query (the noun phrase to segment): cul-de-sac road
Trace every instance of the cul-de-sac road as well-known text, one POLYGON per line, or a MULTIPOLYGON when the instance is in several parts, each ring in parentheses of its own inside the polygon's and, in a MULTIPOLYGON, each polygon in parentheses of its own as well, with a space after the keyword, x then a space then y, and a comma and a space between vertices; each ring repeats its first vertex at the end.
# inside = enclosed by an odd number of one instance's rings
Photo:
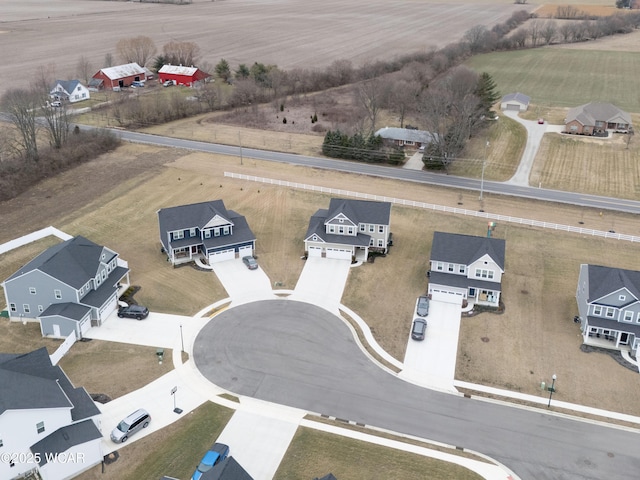
POLYGON ((350 331, 338 317, 319 307, 306 303, 284 299, 259 301, 238 306, 216 316, 198 335, 193 350, 196 365, 203 375, 215 384, 235 393, 447 443, 481 452, 500 461, 525 480, 619 480, 635 478, 640 470, 640 452, 637 447, 640 438, 636 432, 603 426, 559 416, 431 391, 408 383, 377 367, 358 348, 350 331))

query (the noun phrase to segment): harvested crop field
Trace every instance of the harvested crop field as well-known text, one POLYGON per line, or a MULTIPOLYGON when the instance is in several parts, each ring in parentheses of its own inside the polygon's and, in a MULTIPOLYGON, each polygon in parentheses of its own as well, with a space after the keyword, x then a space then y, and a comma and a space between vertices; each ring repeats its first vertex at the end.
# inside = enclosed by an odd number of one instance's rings
POLYGON ((340 59, 349 59, 356 65, 445 45, 461 38, 465 31, 478 24, 491 25, 505 20, 515 11, 534 7, 500 1, 487 5, 405 0, 395 3, 392 9, 385 0, 365 0, 309 2, 305 0, 250 0, 198 1, 184 5, 170 5, 151 3, 59 0, 50 2, 39 0, 2 2, 3 22, 0 35, 3 50, 13 52, 0 64, 0 94, 9 88, 22 86, 15 78, 16 70, 30 78, 42 67, 54 66, 56 78, 75 78, 75 68, 81 55, 90 61, 96 71, 104 65, 105 54, 110 53, 118 63, 115 46, 119 39, 140 35, 152 37, 159 51, 170 40, 191 41, 199 45, 202 55, 201 61, 214 64, 224 57, 234 69, 240 63, 251 64, 256 61, 266 64, 275 64, 284 69, 322 67, 340 59))

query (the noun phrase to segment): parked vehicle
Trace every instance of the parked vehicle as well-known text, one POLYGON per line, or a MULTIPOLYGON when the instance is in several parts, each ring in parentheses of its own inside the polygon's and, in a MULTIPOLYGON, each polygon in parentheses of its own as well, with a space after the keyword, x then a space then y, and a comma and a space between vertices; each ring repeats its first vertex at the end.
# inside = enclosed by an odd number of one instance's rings
POLYGON ((163 87, 169 87, 174 85, 174 82, 171 80, 167 80, 163 83, 163 87))
POLYGON ((428 316, 429 312, 429 298, 426 296, 420 296, 418 299, 417 305, 416 312, 418 316, 424 317, 428 316))
POLYGON ((253 270, 258 268, 258 264, 254 257, 250 256, 246 256, 242 258, 242 259, 244 263, 247 267, 248 269, 253 270))
POLYGON ((540 124, 544 124, 545 122, 543 118, 538 118, 537 123, 540 124))
POLYGON ((424 340, 427 326, 426 320, 419 318, 414 319, 411 334, 411 338, 415 340, 420 341, 424 340))
POLYGON ((137 81, 133 81, 131 85, 133 86, 131 87, 143 88, 145 86, 144 83, 145 82, 137 81))
POLYGON ((57 108, 62 106, 62 105, 61 101, 53 101, 50 103, 51 107, 53 107, 57 108))
POLYGON ((111 440, 116 443, 123 443, 132 435, 136 433, 140 430, 147 427, 152 419, 150 415, 145 409, 138 409, 120 422, 117 427, 113 429, 110 436, 111 440))
POLYGON ((214 443, 210 450, 206 452, 200 463, 191 477, 192 480, 200 480, 204 472, 211 470, 216 465, 227 457, 229 453, 229 448, 227 445, 220 443, 214 443))
POLYGON ((120 307, 118 311, 118 317, 122 318, 126 317, 127 318, 134 318, 137 320, 141 320, 147 318, 149 314, 148 308, 138 305, 131 305, 124 307, 120 307))

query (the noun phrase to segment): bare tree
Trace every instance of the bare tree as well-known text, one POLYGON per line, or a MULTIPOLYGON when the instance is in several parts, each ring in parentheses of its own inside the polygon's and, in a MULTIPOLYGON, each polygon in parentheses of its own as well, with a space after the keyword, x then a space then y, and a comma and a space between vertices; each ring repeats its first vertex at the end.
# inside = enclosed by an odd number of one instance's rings
POLYGON ((362 113, 362 117, 363 121, 361 127, 361 133, 365 136, 373 134, 376 130, 377 119, 380 112, 385 104, 389 89, 389 83, 378 77, 371 80, 359 83, 354 90, 355 101, 362 113))
POLYGON ((573 23, 571 22, 566 22, 561 25, 559 29, 559 33, 561 36, 564 43, 569 43, 573 41, 574 32, 573 23))
POLYGON ((351 61, 347 60, 336 60, 329 65, 328 70, 330 76, 332 80, 333 86, 345 85, 352 82, 355 74, 351 61))
POLYGON ((20 152, 29 160, 38 161, 39 157, 37 145, 37 127, 36 116, 40 107, 39 96, 31 89, 19 89, 8 90, 2 97, 0 104, 3 111, 7 114, 9 120, 15 127, 19 133, 18 143, 20 152))
POLYGON ((49 138, 50 145, 59 150, 64 144, 68 138, 70 121, 67 111, 67 102, 65 98, 60 102, 59 106, 55 107, 49 102, 49 95, 54 76, 54 66, 47 68, 41 68, 34 84, 34 95, 38 98, 39 110, 41 115, 44 120, 44 126, 49 138))
POLYGON ((465 33, 463 39, 468 45, 471 53, 476 53, 490 51, 495 45, 495 35, 483 25, 478 25, 473 27, 465 33))
POLYGON ((144 67, 147 63, 156 53, 157 49, 152 39, 146 36, 135 37, 122 39, 117 42, 116 48, 119 58, 125 63, 136 63, 141 66, 144 67))
POLYGON ((183 42, 171 41, 163 46, 163 54, 166 61, 172 64, 189 66, 197 64, 197 62, 200 56, 200 48, 195 42, 183 42))
POLYGON ((537 47, 541 34, 541 29, 540 25, 538 21, 535 20, 530 23, 527 32, 531 41, 531 47, 537 47))
POLYGON ((200 102, 205 104, 208 111, 214 111, 219 102, 219 91, 220 87, 210 82, 208 82, 203 85, 197 90, 197 97, 200 102))
POLYGON ((542 27, 540 33, 546 45, 551 44, 555 37, 557 33, 557 28, 554 21, 546 21, 542 27))
POLYGON ((405 75, 391 84, 390 94, 388 98, 387 107, 398 114, 400 122, 400 127, 404 128, 404 121, 407 113, 413 111, 418 103, 422 88, 421 84, 409 75, 405 75))
POLYGON ((112 67, 113 65, 113 55, 109 52, 105 54, 104 61, 104 66, 105 68, 112 67))
POLYGON ((516 44, 516 46, 520 48, 524 48, 526 43, 527 38, 528 36, 526 30, 523 28, 519 28, 521 29, 516 30, 511 36, 512 41, 516 44))
POLYGON ((81 79, 86 85, 93 74, 93 68, 89 60, 86 56, 83 55, 79 57, 78 62, 76 66, 76 73, 77 77, 81 79))

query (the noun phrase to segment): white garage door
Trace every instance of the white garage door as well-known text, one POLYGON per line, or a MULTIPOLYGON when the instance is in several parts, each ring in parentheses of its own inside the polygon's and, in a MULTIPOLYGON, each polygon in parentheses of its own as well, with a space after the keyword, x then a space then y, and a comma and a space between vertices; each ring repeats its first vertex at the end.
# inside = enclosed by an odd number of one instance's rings
POLYGON ((352 257, 352 252, 351 250, 331 248, 327 248, 326 251, 326 257, 328 258, 339 259, 349 259, 349 261, 352 257))
POLYGON ((209 264, 234 259, 235 257, 235 251, 232 247, 231 249, 214 252, 209 254, 209 264))
POLYGON ((311 257, 321 257, 322 252, 322 248, 320 247, 313 247, 311 245, 308 249, 308 256, 311 257))
POLYGON ((248 246, 240 247, 239 250, 239 257, 242 258, 246 256, 252 256, 253 252, 252 246, 250 245, 248 246))
POLYGON ((515 111, 519 111, 520 109, 520 104, 507 104, 506 106, 506 110, 515 111))
POLYGON ((88 317, 87 316, 80 324, 80 328, 81 334, 83 334, 87 332, 91 326, 90 318, 88 317))
POLYGON ((102 308, 101 308, 99 312, 99 316, 101 320, 105 320, 117 307, 117 296, 114 295, 109 301, 109 303, 102 308))

